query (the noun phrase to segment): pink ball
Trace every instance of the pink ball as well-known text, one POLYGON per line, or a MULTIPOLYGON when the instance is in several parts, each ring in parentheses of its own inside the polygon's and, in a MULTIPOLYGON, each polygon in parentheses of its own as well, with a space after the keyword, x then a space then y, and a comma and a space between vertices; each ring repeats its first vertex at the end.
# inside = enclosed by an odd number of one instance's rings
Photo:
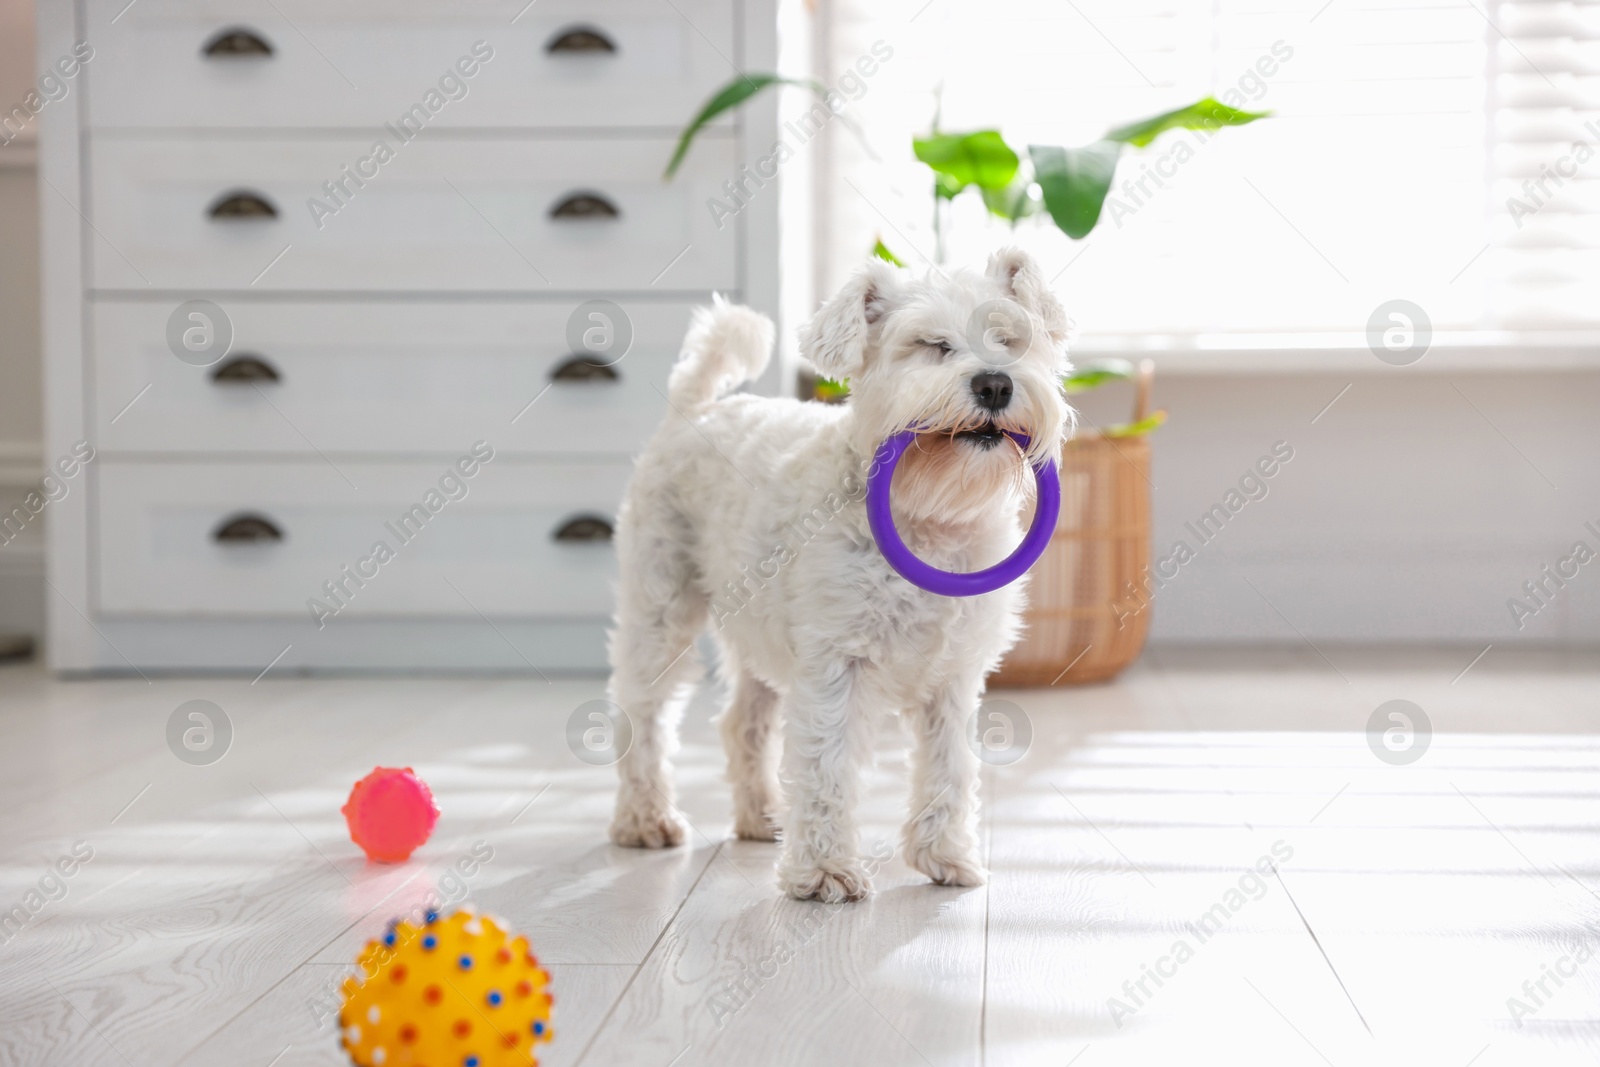
POLYGON ((395 863, 405 861, 415 849, 427 841, 438 819, 439 809, 429 788, 409 767, 402 769, 378 767, 355 784, 342 811, 346 818, 352 840, 374 861, 395 863))

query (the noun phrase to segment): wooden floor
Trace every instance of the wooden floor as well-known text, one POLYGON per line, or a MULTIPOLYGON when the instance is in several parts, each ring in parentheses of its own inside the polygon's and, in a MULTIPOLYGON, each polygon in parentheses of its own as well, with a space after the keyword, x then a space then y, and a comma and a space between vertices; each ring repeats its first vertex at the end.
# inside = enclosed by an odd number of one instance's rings
MULTIPOLYGON (((871 901, 838 909, 780 899, 773 887, 774 846, 732 841, 710 693, 690 713, 679 767, 692 842, 669 852, 622 851, 605 842, 614 775, 573 758, 563 738, 568 714, 602 692, 598 680, 331 679, 54 681, 34 667, 0 668, 0 910, 44 902, 19 934, 0 946, 0 1064, 277 1067, 344 1063, 329 1008, 359 946, 438 885, 526 931, 555 980, 556 1039, 541 1059, 549 1065, 898 1065, 1437 1064, 1452 1067, 1600 1062, 1600 659, 1492 651, 1461 675, 1476 650, 1361 652, 1153 652, 1114 686, 1004 693, 1032 719, 1033 743, 1020 762, 986 770, 983 840, 993 877, 985 889, 934 889, 893 855, 882 864, 871 901), (352 782, 376 764, 415 766, 445 809, 434 839, 404 866, 369 866, 348 840, 338 808, 352 782), (190 767, 169 752, 163 729, 174 707, 200 697, 225 708, 236 732, 225 759, 190 767), (1432 747, 1408 767, 1382 763, 1367 744, 1371 712, 1394 697, 1415 701, 1433 722, 1432 747), (494 856, 460 885, 444 872, 481 840, 494 856), (93 856, 58 883, 48 872, 75 848, 93 856), (1256 873, 1277 848, 1276 876, 1256 873)), ((872 775, 866 839, 888 854, 904 812, 903 751, 891 736, 872 775)))

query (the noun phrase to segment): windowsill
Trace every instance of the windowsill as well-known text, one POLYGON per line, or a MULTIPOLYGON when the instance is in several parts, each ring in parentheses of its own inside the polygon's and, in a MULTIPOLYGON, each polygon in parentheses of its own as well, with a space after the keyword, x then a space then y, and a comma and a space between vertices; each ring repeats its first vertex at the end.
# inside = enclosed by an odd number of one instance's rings
POLYGON ((1302 334, 1086 335, 1068 346, 1072 360, 1078 364, 1101 358, 1153 359, 1163 375, 1425 373, 1559 371, 1600 370, 1600 331, 1449 331, 1437 333, 1423 357, 1412 365, 1394 366, 1379 360, 1368 347, 1364 335, 1344 333, 1302 334))

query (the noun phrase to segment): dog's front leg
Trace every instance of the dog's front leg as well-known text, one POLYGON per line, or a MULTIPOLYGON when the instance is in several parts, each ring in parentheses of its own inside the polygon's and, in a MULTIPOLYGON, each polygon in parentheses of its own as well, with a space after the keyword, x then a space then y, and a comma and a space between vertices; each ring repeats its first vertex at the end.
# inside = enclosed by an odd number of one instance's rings
POLYGON ((980 886, 987 878, 979 857, 977 827, 980 762, 966 741, 971 718, 980 703, 981 681, 943 683, 923 706, 912 711, 911 721, 915 739, 911 817, 902 832, 907 862, 940 885, 980 886))
POLYGON ((831 903, 858 900, 870 893, 871 883, 859 853, 859 833, 857 821, 861 767, 869 746, 869 724, 860 706, 861 692, 858 664, 833 661, 807 667, 794 688, 785 723, 786 735, 782 765, 789 806, 783 832, 783 853, 778 872, 779 885, 792 897, 831 903))

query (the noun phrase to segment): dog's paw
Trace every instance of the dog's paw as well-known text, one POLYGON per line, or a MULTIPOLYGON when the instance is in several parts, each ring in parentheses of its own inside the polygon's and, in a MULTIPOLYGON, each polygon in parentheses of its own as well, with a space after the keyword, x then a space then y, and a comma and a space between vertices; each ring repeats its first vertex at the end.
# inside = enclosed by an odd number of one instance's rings
POLYGON ((626 847, 657 849, 680 846, 685 838, 685 825, 680 816, 670 810, 628 808, 618 810, 610 828, 610 838, 615 844, 626 847))
POLYGON ((779 824, 774 815, 764 810, 760 804, 735 803, 734 828, 736 836, 743 840, 771 842, 777 841, 779 837, 779 824))
POLYGON ((908 849, 907 860, 913 868, 928 876, 935 883, 943 886, 976 887, 987 883, 987 871, 972 858, 935 845, 908 849))
POLYGON ((785 892, 795 899, 817 901, 828 905, 862 900, 872 892, 871 880, 858 861, 827 861, 805 870, 780 872, 780 883, 785 892))
POLYGON ((735 819, 735 835, 742 840, 765 842, 776 842, 779 838, 779 825, 772 817, 764 815, 749 815, 740 812, 735 819))

